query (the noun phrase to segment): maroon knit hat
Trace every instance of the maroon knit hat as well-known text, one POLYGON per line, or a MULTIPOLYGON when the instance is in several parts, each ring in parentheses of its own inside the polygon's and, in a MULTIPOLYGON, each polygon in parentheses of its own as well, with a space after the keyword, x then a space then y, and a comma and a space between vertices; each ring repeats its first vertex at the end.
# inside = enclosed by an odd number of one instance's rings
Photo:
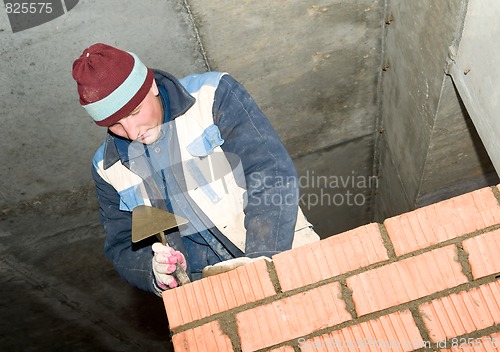
POLYGON ((84 50, 80 57, 74 61, 72 73, 77 85, 80 98, 80 103, 99 126, 110 126, 122 118, 128 116, 145 98, 152 85, 154 77, 153 72, 143 64, 135 54, 121 50, 105 44, 97 43, 84 50))

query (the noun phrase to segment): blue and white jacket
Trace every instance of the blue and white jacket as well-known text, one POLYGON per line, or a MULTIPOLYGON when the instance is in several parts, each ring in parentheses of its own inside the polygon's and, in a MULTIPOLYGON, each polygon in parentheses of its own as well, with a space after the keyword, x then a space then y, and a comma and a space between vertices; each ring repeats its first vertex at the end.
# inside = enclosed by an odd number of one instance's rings
POLYGON ((108 132, 106 139, 94 156, 92 171, 100 207, 100 218, 106 233, 104 249, 120 276, 133 285, 144 290, 156 292, 151 263, 153 255, 151 248, 152 242, 147 240, 134 245, 131 241, 131 212, 135 206, 143 204, 165 209, 187 219, 189 223, 178 228, 169 235, 173 247, 185 253, 193 279, 199 278, 203 267, 238 256, 271 256, 282 251, 319 239, 298 207, 299 193, 297 177, 292 161, 272 126, 243 86, 228 74, 213 72, 185 77, 179 81, 167 72, 155 71, 155 79, 159 89, 165 113, 162 137, 151 146, 129 141, 108 132))

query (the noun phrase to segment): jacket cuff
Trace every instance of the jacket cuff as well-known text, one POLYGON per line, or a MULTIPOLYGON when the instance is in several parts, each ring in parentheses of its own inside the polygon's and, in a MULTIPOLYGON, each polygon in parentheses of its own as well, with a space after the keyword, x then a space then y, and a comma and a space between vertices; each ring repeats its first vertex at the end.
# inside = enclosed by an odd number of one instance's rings
POLYGON ((162 297, 163 290, 159 287, 156 280, 156 275, 155 277, 154 272, 151 272, 151 276, 152 286, 153 290, 152 291, 153 293, 160 297, 162 297))

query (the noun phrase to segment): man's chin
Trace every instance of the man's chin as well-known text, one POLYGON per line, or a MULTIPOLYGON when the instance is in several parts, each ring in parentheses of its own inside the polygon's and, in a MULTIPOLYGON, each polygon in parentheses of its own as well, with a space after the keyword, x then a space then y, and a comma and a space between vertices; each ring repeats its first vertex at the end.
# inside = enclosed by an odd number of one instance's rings
POLYGON ((138 139, 138 141, 146 145, 148 145, 152 144, 157 141, 157 138, 154 138, 151 137, 147 138, 142 138, 138 139))
POLYGON ((152 132, 148 132, 143 136, 138 138, 137 141, 147 145, 155 143, 159 138, 160 137, 160 133, 152 132))

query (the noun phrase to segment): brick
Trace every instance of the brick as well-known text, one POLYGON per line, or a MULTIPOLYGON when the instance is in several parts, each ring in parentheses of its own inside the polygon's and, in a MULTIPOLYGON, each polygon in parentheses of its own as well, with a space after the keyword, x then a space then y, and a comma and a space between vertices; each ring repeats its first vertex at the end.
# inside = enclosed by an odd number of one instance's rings
POLYGON ((257 301, 276 294, 268 272, 266 263, 263 259, 256 262, 243 266, 231 271, 199 280, 177 288, 163 292, 163 299, 169 323, 170 328, 173 329, 182 325, 252 302, 257 301))
POLYGON ((485 347, 487 347, 490 349, 487 351, 500 351, 500 332, 497 332, 492 334, 483 340, 486 341, 483 343, 485 347))
POLYGON ((309 350, 317 352, 322 351, 399 351, 412 351, 419 348, 424 347, 425 343, 422 338, 414 321, 410 311, 406 311, 398 312, 383 316, 379 318, 348 327, 326 334, 306 340, 301 337, 298 341, 298 345, 301 350, 309 350))
POLYGON ((326 327, 332 326, 351 319, 351 315, 347 312, 345 303, 340 297, 341 293, 339 282, 333 282, 271 303, 238 313, 236 316, 242 351, 252 351, 272 346, 276 344, 302 336, 326 327))
POLYGON ((419 310, 432 341, 441 341, 447 338, 451 338, 495 325, 500 323, 500 281, 496 281, 491 283, 483 285, 477 288, 444 297, 419 306, 419 310))
POLYGON ((462 272, 462 267, 457 261, 457 250, 455 246, 446 246, 412 257, 358 274, 346 279, 347 285, 353 292, 352 297, 354 301, 356 310, 360 316, 414 300, 442 290, 454 287, 467 281, 467 277, 462 272))
POLYGON ((469 253, 469 263, 471 267, 472 274, 475 279, 487 276, 492 274, 496 274, 500 272, 500 262, 499 258, 500 248, 500 229, 488 233, 471 238, 463 242, 463 247, 465 251, 469 253))
POLYGON ((500 207, 491 189, 484 188, 479 190, 424 207, 392 218, 386 219, 384 223, 397 255, 408 253, 421 249, 479 230, 495 225, 500 223, 500 207))
POLYGON ((493 347, 496 347, 500 349, 500 331, 495 333, 494 333, 489 336, 490 337, 492 342, 495 346, 493 347))
POLYGON ((233 351, 233 347, 229 337, 222 332, 218 321, 214 321, 195 328, 173 335, 172 340, 175 352, 187 351, 185 352, 192 352, 233 351))
POLYGON ((377 224, 369 224, 328 238, 318 242, 274 255, 273 260, 281 287, 284 292, 342 274, 372 264, 387 260, 388 256, 377 224))
POLYGON ((269 352, 295 352, 295 349, 291 346, 282 346, 282 347, 275 349, 270 350, 269 352))

